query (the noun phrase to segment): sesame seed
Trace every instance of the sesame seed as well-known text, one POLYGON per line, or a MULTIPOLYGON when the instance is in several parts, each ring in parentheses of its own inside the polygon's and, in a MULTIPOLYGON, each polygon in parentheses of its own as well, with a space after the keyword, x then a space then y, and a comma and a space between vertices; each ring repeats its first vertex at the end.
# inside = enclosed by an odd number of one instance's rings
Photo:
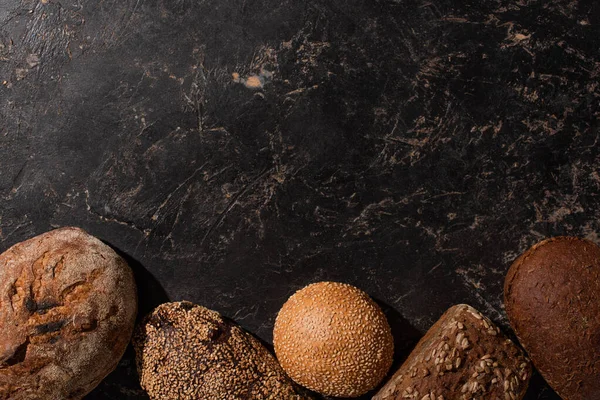
MULTIPOLYGON (((283 367, 295 381, 308 388, 326 395, 342 397, 357 396, 373 388, 384 378, 391 364, 393 355, 393 338, 385 316, 377 305, 366 293, 350 285, 332 282, 320 282, 308 286, 298 291, 288 299, 277 316, 273 337, 276 353, 283 367), (316 342, 324 344, 318 348, 312 345, 316 342), (325 343, 322 338, 329 338, 325 343)), ((416 376, 417 368, 409 372, 410 377, 416 376)))

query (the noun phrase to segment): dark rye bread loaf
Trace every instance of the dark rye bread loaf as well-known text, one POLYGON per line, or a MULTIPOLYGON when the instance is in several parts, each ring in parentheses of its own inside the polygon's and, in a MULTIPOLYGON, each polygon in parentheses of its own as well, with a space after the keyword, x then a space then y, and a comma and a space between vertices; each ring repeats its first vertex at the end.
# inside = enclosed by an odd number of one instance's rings
POLYGON ((282 399, 297 400, 310 398, 301 394, 284 372, 275 359, 261 343, 234 323, 225 320, 216 312, 188 302, 175 302, 161 305, 145 318, 134 334, 134 344, 138 371, 142 385, 152 400, 245 399, 282 399))
POLYGON ((518 258, 512 265, 506 277, 504 290, 506 311, 512 326, 535 366, 550 385, 564 400, 600 400, 600 248, 592 242, 572 237, 556 237, 538 243, 518 258))
POLYGON ((137 306, 137 297, 132 272, 123 259, 99 240, 76 228, 62 228, 41 235, 15 245, 0 255, 0 399, 22 400, 31 399, 73 400, 80 399, 89 392, 110 372, 116 367, 126 348, 134 326, 137 306))
POLYGON ((374 396, 374 400, 410 399, 423 400, 458 400, 469 399, 492 400, 517 400, 523 398, 531 375, 531 364, 524 354, 511 340, 504 336, 496 326, 472 307, 462 304, 452 307, 439 319, 420 341, 400 368, 382 389, 374 396))

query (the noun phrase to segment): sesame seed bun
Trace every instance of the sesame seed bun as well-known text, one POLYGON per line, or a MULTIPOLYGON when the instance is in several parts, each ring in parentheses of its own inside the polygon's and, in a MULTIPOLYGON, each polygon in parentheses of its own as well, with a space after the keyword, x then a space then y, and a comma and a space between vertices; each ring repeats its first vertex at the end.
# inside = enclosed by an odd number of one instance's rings
POLYGON ((376 387, 386 375, 392 363, 393 355, 393 339, 389 325, 384 314, 375 302, 364 292, 357 288, 347 284, 332 282, 319 282, 308 286, 298 291, 284 304, 277 317, 274 330, 274 344, 276 355, 283 368, 294 381, 310 389, 325 395, 345 397, 357 397, 376 387))

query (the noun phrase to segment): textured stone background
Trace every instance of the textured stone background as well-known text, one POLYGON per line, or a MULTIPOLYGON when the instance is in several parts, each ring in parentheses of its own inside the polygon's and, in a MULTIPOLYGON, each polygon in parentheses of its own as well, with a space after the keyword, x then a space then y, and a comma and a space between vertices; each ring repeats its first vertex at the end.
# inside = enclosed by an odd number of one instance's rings
MULTIPOLYGON (((463 301, 476 307, 509 331, 502 303, 503 277, 513 259, 536 241, 552 235, 578 235, 599 242, 600 154, 599 150, 600 3, 590 0, 391 1, 183 0, 0 0, 0 249, 58 226, 79 225, 126 254, 138 275, 143 312, 161 301, 186 299, 218 310, 269 343, 276 311, 295 290, 315 280, 339 280, 359 286, 381 302, 395 329, 399 360, 447 307, 463 301)), ((143 399, 129 351, 119 367, 88 399, 143 399)), ((536 375, 527 399, 558 399, 536 375)))

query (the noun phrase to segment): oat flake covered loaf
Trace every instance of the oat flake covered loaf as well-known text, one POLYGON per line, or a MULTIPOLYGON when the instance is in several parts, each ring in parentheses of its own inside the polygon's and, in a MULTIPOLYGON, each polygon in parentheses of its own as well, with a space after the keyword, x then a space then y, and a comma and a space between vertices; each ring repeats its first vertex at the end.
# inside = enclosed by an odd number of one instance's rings
POLYGON ((433 326, 420 341, 401 367, 373 399, 378 400, 395 400, 406 399, 429 400, 521 400, 525 394, 531 374, 531 364, 522 351, 510 339, 506 338, 492 322, 472 307, 463 304, 451 307, 433 326))
POLYGON ((134 343, 138 371, 142 386, 153 400, 244 399, 276 399, 297 400, 310 398, 298 391, 292 382, 286 375, 275 359, 259 341, 235 324, 222 318, 220 314, 207 308, 184 301, 162 304, 146 317, 134 334, 134 343))
POLYGON ((82 398, 116 367, 128 344, 134 326, 137 307, 137 294, 132 273, 126 262, 104 243, 78 228, 61 228, 17 244, 0 255, 0 400, 27 400, 31 399, 74 400, 82 398))

